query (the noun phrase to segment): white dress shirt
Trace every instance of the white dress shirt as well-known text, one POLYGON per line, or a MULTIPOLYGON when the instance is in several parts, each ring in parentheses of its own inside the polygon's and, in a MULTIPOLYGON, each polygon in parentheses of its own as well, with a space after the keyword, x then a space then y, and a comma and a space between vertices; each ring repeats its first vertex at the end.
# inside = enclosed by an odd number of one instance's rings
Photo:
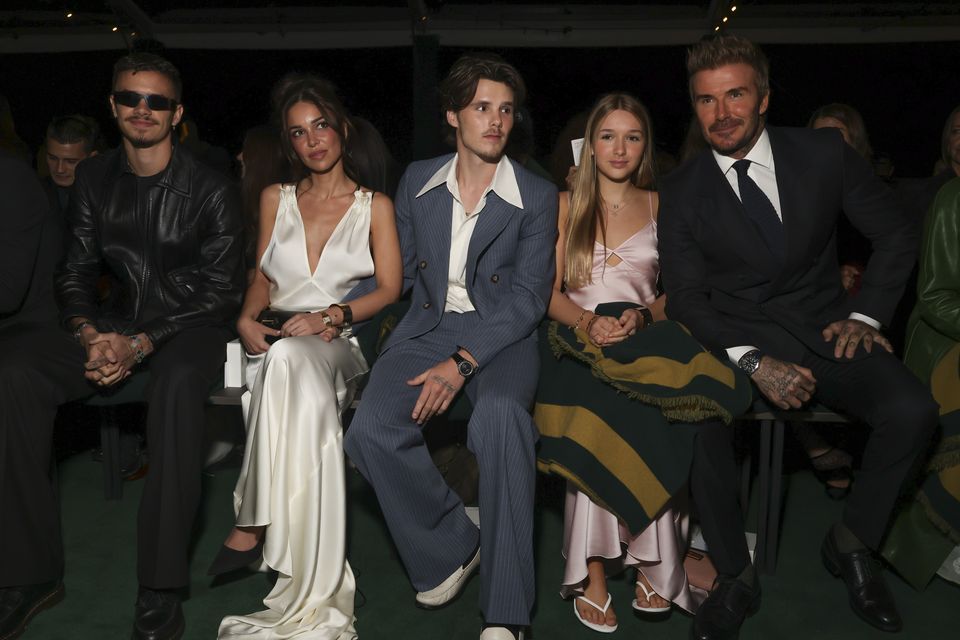
POLYGON ((457 178, 457 165, 458 155, 455 155, 437 171, 417 194, 417 198, 444 183, 452 196, 451 246, 448 273, 448 285, 444 311, 449 312, 464 313, 476 310, 466 288, 466 269, 469 245, 479 215, 485 206, 487 195, 493 190, 502 200, 522 210, 523 205, 514 169, 507 157, 503 156, 497 165, 493 178, 480 197, 474 211, 466 212, 461 200, 457 178))
MULTIPOLYGON (((767 130, 763 129, 757 141, 744 158, 751 161, 747 173, 769 199, 781 221, 783 221, 779 190, 777 184, 774 159, 767 130)), ((738 175, 733 166, 737 159, 722 155, 713 150, 713 155, 719 167, 736 194, 740 198, 739 182, 738 175)), ((742 356, 757 347, 749 345, 726 348, 727 354, 732 363, 737 364, 742 356)), ((879 330, 881 324, 874 319, 860 313, 850 313, 849 319, 859 320, 879 330)))

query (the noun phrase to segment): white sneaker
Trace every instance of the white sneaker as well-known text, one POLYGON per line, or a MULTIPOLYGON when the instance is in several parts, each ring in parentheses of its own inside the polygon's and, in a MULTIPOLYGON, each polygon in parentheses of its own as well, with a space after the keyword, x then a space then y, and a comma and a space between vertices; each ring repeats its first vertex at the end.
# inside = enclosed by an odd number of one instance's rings
POLYGON ((519 631, 519 634, 516 638, 511 631, 504 627, 487 627, 482 632, 480 636, 480 640, 524 640, 524 635, 523 630, 519 631))
POLYGON ((415 599, 417 606, 426 609, 435 609, 446 605, 458 596, 468 580, 480 565, 480 551, 479 546, 472 558, 463 566, 459 567, 447 578, 436 587, 427 591, 417 593, 415 599))

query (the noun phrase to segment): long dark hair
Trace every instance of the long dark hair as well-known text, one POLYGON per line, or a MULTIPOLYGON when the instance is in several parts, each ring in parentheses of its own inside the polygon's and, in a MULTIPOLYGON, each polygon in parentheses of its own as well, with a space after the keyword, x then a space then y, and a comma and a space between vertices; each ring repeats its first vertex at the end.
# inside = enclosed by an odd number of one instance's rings
POLYGON ((319 109, 330 128, 337 134, 341 145, 342 153, 341 160, 346 176, 359 183, 360 177, 352 157, 352 142, 353 126, 348 112, 341 101, 333 84, 323 78, 310 74, 295 72, 283 77, 274 88, 272 97, 274 125, 280 133, 280 142, 281 148, 293 171, 293 178, 298 181, 306 177, 310 173, 297 155, 287 134, 285 124, 286 114, 292 106, 299 102, 311 103, 319 109))
POLYGON ((243 172, 241 179, 241 195, 247 239, 246 253, 249 259, 248 264, 252 264, 256 248, 260 198, 262 191, 270 185, 291 180, 291 167, 280 146, 275 127, 268 125, 261 125, 250 129, 245 134, 241 152, 242 156, 243 172))
POLYGON ((373 124, 364 118, 354 115, 351 121, 353 125, 353 134, 351 138, 351 161, 355 167, 360 184, 376 192, 383 192, 392 199, 395 195, 400 176, 400 167, 390 152, 382 136, 373 124))

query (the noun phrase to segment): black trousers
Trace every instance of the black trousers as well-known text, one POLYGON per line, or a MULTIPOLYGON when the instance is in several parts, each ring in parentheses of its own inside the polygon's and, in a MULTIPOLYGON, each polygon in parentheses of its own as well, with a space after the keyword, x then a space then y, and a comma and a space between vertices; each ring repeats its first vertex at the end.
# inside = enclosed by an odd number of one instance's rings
MULTIPOLYGON (((926 451, 938 421, 938 406, 925 386, 894 356, 877 348, 871 356, 858 361, 834 362, 809 353, 800 364, 811 369, 817 381, 816 400, 831 408, 862 420, 872 428, 861 466, 844 510, 843 523, 865 544, 873 549, 879 548, 901 488, 922 454, 926 451)), ((690 479, 691 492, 699 514, 705 539, 711 551, 711 557, 720 573, 737 576, 750 559, 743 536, 744 525, 737 501, 738 476, 733 454, 730 429, 719 423, 704 423, 698 433, 690 479)))
MULTIPOLYGON (((64 332, 55 328, 21 327, 0 334, 0 513, 4 524, 0 528, 0 547, 4 555, 0 568, 0 587, 57 580, 62 574, 63 562, 57 495, 49 474, 53 423, 58 405, 94 394, 98 390, 83 377, 84 351, 64 332)), ((145 361, 151 375, 146 394, 148 405, 146 436, 150 450, 150 463, 138 514, 138 578, 141 585, 153 588, 178 588, 189 584, 187 557, 193 523, 200 498, 204 407, 210 387, 220 377, 229 333, 225 328, 198 328, 184 331, 166 343, 145 361)))
POLYGON ((872 356, 853 362, 834 362, 809 353, 800 364, 811 369, 817 381, 816 400, 833 409, 855 417, 870 426, 871 432, 864 451, 862 462, 843 512, 843 522, 865 545, 875 550, 880 547, 902 486, 928 448, 937 425, 939 408, 929 389, 894 356, 876 346, 872 356))

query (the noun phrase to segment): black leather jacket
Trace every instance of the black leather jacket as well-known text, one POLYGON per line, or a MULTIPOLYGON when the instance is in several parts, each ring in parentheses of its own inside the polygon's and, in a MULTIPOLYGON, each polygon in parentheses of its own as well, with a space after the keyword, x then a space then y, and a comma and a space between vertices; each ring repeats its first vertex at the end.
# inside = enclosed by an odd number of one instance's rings
POLYGON ((239 312, 244 287, 242 213, 237 190, 227 177, 199 163, 187 150, 176 146, 167 168, 155 178, 138 178, 131 170, 122 147, 89 159, 79 165, 68 216, 71 228, 67 253, 57 275, 55 288, 63 322, 81 316, 92 319, 98 330, 130 334, 144 332, 157 347, 185 328, 231 325, 239 312), (117 289, 103 306, 98 300, 97 283, 104 263, 115 276, 117 289))

